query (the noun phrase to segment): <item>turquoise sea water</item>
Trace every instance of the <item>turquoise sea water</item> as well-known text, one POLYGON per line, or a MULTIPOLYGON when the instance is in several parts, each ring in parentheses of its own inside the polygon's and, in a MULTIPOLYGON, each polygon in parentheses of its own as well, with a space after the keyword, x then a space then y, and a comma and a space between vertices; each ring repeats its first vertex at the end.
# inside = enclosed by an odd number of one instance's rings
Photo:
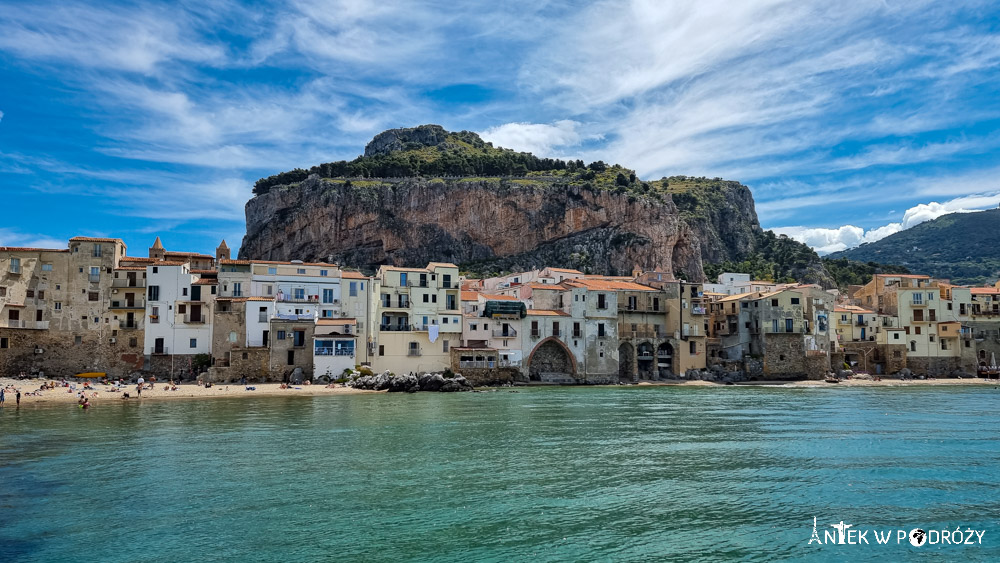
POLYGON ((86 413, 73 406, 4 407, 0 413, 0 561, 304 561, 327 560, 411 561, 888 560, 1000 560, 1000 389, 984 388, 794 389, 730 387, 653 388, 557 388, 475 393, 195 400, 99 404, 86 413), (815 515, 822 530, 842 520, 860 529, 967 528, 986 530, 982 546, 928 545, 808 545, 815 515))

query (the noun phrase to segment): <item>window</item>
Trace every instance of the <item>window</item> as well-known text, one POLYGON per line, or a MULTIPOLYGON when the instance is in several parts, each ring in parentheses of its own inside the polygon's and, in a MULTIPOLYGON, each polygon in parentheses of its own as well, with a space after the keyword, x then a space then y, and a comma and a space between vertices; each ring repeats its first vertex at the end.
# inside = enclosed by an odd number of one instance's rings
POLYGON ((606 309, 607 307, 606 298, 605 294, 601 293, 597 294, 598 299, 597 308, 600 309, 606 309))
POLYGON ((772 332, 777 333, 779 330, 778 320, 773 318, 772 323, 772 332))
POLYGON ((449 318, 447 317, 443 317, 442 320, 442 324, 448 324, 449 322, 449 318))
POLYGON ((21 263, 19 258, 11 258, 9 272, 15 274, 20 273, 20 269, 21 263))
POLYGON ((305 338, 305 331, 301 330, 294 330, 293 333, 293 346, 299 347, 300 346, 304 346, 305 338))
POLYGON ((442 343, 442 351, 444 352, 448 352, 449 350, 449 341, 447 340, 443 340, 442 343))
POLYGON ((603 323, 598 323, 598 337, 605 337, 605 324, 603 323))
POLYGON ((187 296, 188 294, 188 288, 186 287, 184 288, 182 288, 182 296, 187 296))
POLYGON ((242 297, 243 295, 241 282, 234 282, 233 285, 233 296, 236 297, 242 297))
POLYGON ((328 275, 328 270, 320 270, 320 276, 323 277, 327 277, 328 275))
POLYGON ((181 314, 185 314, 186 312, 186 304, 179 304, 178 307, 178 313, 181 314))
POLYGON ((26 297, 29 298, 33 298, 35 295, 35 293, 33 289, 27 289, 26 292, 26 297))
POLYGON ((137 338, 132 336, 129 340, 129 347, 133 348, 137 347, 137 338))
POLYGON ((9 348, 9 342, 8 338, 4 337, 0 337, 0 349, 5 349, 9 348))
POLYGON ((552 325, 552 335, 555 336, 560 336, 560 326, 559 322, 553 322, 552 325))
POLYGON ((294 299, 299 300, 304 300, 305 298, 305 289, 303 288, 294 288, 293 291, 294 299))
POLYGON ((470 330, 473 331, 477 331, 478 329, 478 325, 475 323, 470 323, 470 330))
POLYGON ((280 340, 284 340, 286 337, 286 331, 282 330, 278 330, 277 333, 277 339, 280 340))
POLYGON ((574 322, 573 327, 573 337, 576 338, 580 338, 581 336, 581 330, 580 323, 578 322, 574 322))
POLYGON ((424 295, 423 293, 423 302, 425 303, 429 303, 430 295, 425 293, 424 295))
POLYGON ((800 298, 794 297, 792 298, 791 299, 791 303, 792 305, 796 305, 800 304, 800 298))
POLYGON ((154 266, 153 268, 152 266, 152 273, 154 274, 158 273, 158 267, 154 266))
POLYGON ((357 282, 350 282, 349 285, 349 296, 356 297, 358 294, 357 282))
POLYGON ((61 302, 55 302, 54 305, 54 310, 59 311, 62 309, 62 305, 61 302))
POLYGON ((297 274, 306 274, 306 269, 302 268, 298 268, 297 270, 297 274))
POLYGON ((333 289, 322 289, 323 303, 334 303, 334 294, 333 289))
POLYGON ((159 286, 155 285, 148 286, 148 299, 151 301, 159 301, 159 286))
POLYGON ((43 300, 45 299, 45 294, 44 290, 39 290, 38 293, 38 299, 43 300))
POLYGON ((3 286, 0 286, 0 297, 5 297, 7 294, 7 288, 3 286))
POLYGON ((384 345, 379 345, 378 352, 378 354, 380 357, 385 355, 384 349, 384 345))
POLYGON ((271 285, 266 285, 265 287, 267 296, 268 295, 273 295, 273 286, 271 285))
POLYGON ((235 343, 237 340, 237 334, 234 330, 229 333, 229 337, 228 339, 230 343, 235 343))
POLYGON ((894 331, 893 338, 895 340, 899 340, 900 336, 898 331, 894 331))
POLYGON ((82 342, 82 336, 77 335, 77 336, 74 337, 74 344, 76 345, 80 345, 82 342))
POLYGON ((741 308, 745 308, 744 309, 748 308, 749 303, 745 301, 741 302, 741 308))
POLYGON ((17 309, 12 309, 14 308, 10 309, 9 310, 8 316, 9 320, 19 320, 19 310, 17 309))
POLYGON ((53 265, 50 263, 43 263, 41 267, 42 272, 43 271, 53 271, 53 265))
POLYGON ((95 302, 99 300, 99 293, 97 292, 89 292, 88 295, 88 301, 95 302))
POLYGON ((780 304, 779 303, 778 299, 772 299, 771 301, 771 305, 772 307, 776 307, 780 304))
POLYGON ((917 326, 918 327, 914 327, 914 334, 919 335, 921 334, 921 327, 917 326))
POLYGON ((189 342, 189 347, 192 348, 196 348, 197 346, 197 339, 195 338, 191 338, 189 342))
POLYGON ((89 282, 100 282, 100 267, 90 267, 89 282))
POLYGON ((912 352, 916 352, 916 341, 911 341, 910 344, 910 351, 912 352))
POLYGON ((288 350, 287 355, 287 359, 286 361, 287 365, 294 365, 294 350, 288 350))
POLYGON ((536 337, 540 336, 539 329, 539 325, 538 321, 532 321, 531 324, 531 336, 536 337))
POLYGON ((98 244, 95 244, 93 248, 92 255, 94 257, 101 257, 102 255, 102 246, 98 244))
POLYGON ((893 358, 899 359, 900 357, 901 359, 901 353, 899 350, 895 350, 894 352, 893 350, 893 358))
POLYGON ((275 275, 276 273, 276 267, 268 267, 267 269, 267 273, 270 275, 275 275))
POLYGON ((913 304, 918 305, 922 304, 923 302, 922 294, 920 293, 914 293, 913 295, 912 302, 913 304))
POLYGON ((327 318, 332 318, 333 316, 333 310, 325 309, 326 310, 322 310, 322 317, 327 318))

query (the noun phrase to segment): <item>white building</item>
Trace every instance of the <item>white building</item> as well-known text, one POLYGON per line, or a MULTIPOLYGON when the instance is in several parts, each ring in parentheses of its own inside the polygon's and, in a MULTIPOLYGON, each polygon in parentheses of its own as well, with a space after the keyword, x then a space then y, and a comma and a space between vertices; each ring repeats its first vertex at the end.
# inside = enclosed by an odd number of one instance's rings
POLYGON ((212 306, 214 301, 215 285, 198 285, 199 275, 191 273, 188 263, 164 261, 146 267, 147 291, 144 353, 147 358, 153 355, 190 355, 211 353, 212 333, 212 306))

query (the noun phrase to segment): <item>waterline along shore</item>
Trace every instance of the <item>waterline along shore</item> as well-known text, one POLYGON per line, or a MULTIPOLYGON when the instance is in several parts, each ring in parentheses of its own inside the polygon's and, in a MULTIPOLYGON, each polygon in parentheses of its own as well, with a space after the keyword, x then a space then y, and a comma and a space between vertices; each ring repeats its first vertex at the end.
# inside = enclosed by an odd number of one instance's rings
MULTIPOLYGON (((194 383, 185 383, 174 386, 164 383, 154 383, 152 389, 145 388, 140 395, 136 393, 136 384, 126 385, 116 392, 112 385, 94 384, 85 389, 84 382, 72 382, 70 387, 60 386, 61 382, 44 379, 26 379, 0 378, 0 387, 7 389, 4 407, 15 407, 15 390, 21 390, 21 405, 63 403, 77 404, 81 392, 85 393, 92 406, 130 401, 228 398, 241 397, 249 398, 265 396, 272 397, 305 397, 354 395, 386 392, 360 389, 337 385, 284 385, 276 383, 230 384, 215 384, 209 387, 194 383), (57 386, 53 389, 38 390, 45 383, 52 383, 57 386)), ((799 388, 872 387, 912 387, 931 386, 940 387, 999 386, 998 381, 979 378, 968 379, 880 380, 847 379, 835 384, 814 380, 788 381, 761 381, 737 383, 736 386, 799 388)), ((636 385, 597 385, 588 387, 615 387, 628 388, 665 387, 726 387, 724 383, 684 380, 665 380, 654 382, 641 382, 636 385)), ((484 391, 489 391, 497 388, 479 388, 484 391)))

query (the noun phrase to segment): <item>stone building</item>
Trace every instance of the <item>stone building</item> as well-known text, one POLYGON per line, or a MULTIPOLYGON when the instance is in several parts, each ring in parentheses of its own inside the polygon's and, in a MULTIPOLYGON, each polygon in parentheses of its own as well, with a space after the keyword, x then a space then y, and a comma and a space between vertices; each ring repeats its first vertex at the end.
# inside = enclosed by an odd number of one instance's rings
POLYGON ((831 368, 830 318, 829 305, 830 295, 815 286, 798 286, 794 288, 761 294, 750 302, 750 355, 763 358, 762 376, 766 379, 796 379, 801 378, 822 379, 831 368))

